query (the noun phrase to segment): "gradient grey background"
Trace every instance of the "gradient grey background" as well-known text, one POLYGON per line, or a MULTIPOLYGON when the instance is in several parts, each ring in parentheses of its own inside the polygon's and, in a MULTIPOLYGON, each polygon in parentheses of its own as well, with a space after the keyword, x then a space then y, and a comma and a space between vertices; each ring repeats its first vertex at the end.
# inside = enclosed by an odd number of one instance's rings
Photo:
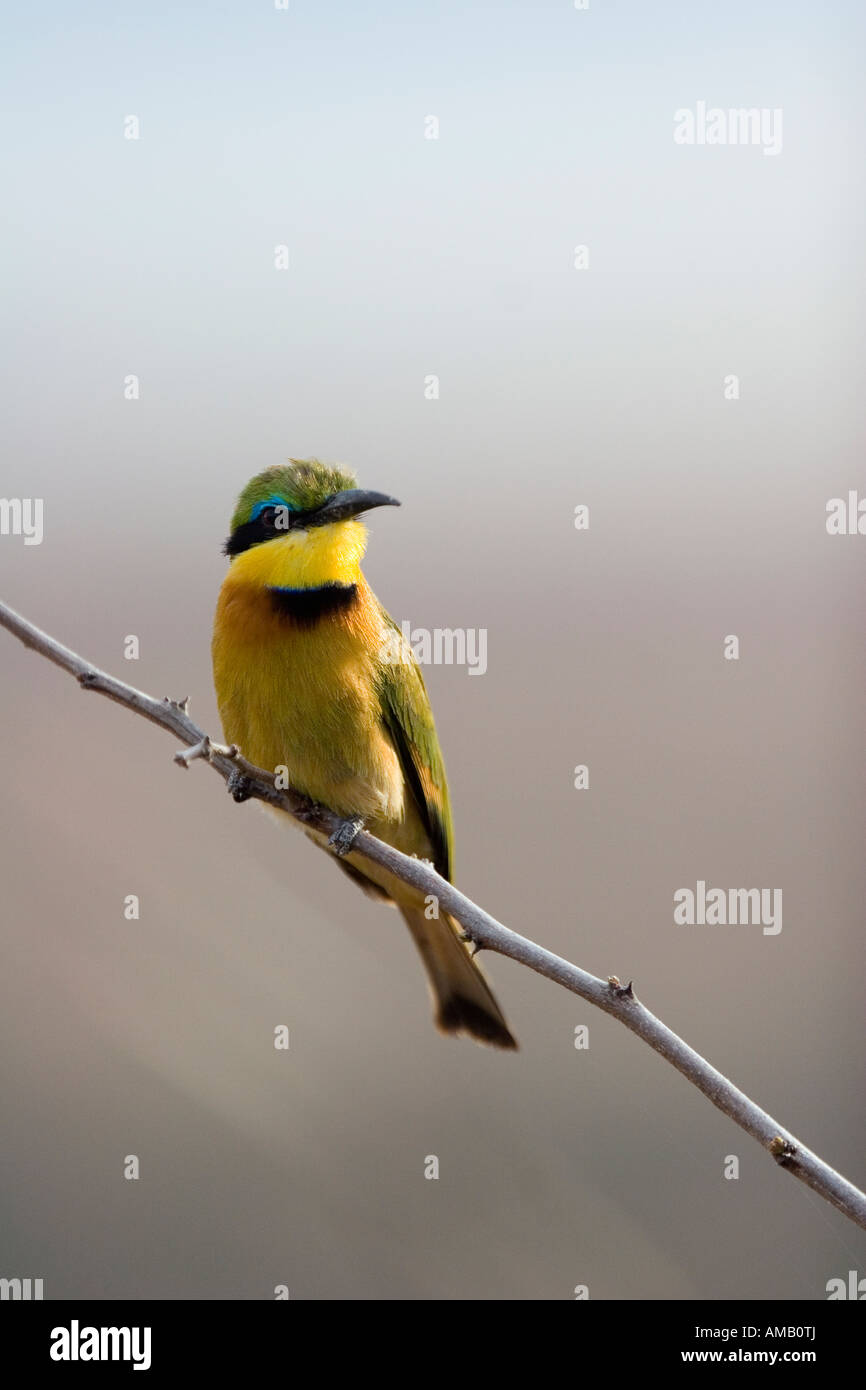
MULTIPOLYGON (((596 973, 633 977, 642 1000, 807 1143, 863 1184, 864 651, 861 601, 866 540, 825 534, 826 499, 866 485, 862 461, 863 11, 853 4, 544 3, 292 3, 288 14, 257 4, 97 4, 7 13, 2 124, 4 202, 3 495, 45 498, 44 545, 0 538, 0 595, 62 640, 153 694, 190 695, 193 718, 218 733, 208 649, 229 514, 247 476, 291 454, 340 460, 405 505, 372 518, 367 576, 399 622, 489 629, 489 672, 427 669, 456 804, 458 885, 503 920, 596 973), (783 888, 784 931, 673 926, 673 891, 702 877, 714 886, 783 888), (784 108, 784 149, 676 147, 672 113, 697 103, 784 108), (740 636, 740 662, 722 660, 725 634, 740 636), (574 764, 590 765, 590 790, 572 789, 574 764), (572 529, 579 502, 591 506, 590 532, 572 529), (122 659, 128 633, 140 636, 141 661, 122 659), (575 244, 590 246, 590 270, 573 270, 575 244), (141 400, 123 400, 126 374, 140 376, 141 400), (726 374, 740 376, 741 400, 722 398, 726 374), (290 246, 290 271, 272 269, 278 243, 290 246), (122 138, 127 114, 141 119, 140 141, 122 138), (429 373, 440 375, 441 399, 423 399, 429 373), (424 140, 426 115, 439 116, 440 140, 424 140)), ((397 916, 361 896, 300 835, 229 799, 207 769, 177 770, 167 736, 95 697, 0 633, 3 792, 0 1025, 2 1276, 42 1277, 49 1297, 267 1298, 284 1282, 294 1298, 568 1299, 582 1282, 594 1298, 823 1298, 827 1279, 866 1267, 864 1235, 797 1183, 634 1037, 572 996, 506 961, 486 959, 523 1050, 512 1058, 434 1033, 419 962, 397 916), (126 894, 141 895, 141 921, 123 920, 126 894), (723 1180, 725 1155, 740 1156, 740 1181, 723 1180), (287 1055, 271 1044, 278 1023, 292 1030, 287 1055), (141 1181, 123 1180, 128 1153, 141 1158, 141 1181), (424 1155, 436 1153, 441 1180, 424 1181, 424 1155), (590 1026, 590 1051, 573 1049, 578 1023, 590 1026)))

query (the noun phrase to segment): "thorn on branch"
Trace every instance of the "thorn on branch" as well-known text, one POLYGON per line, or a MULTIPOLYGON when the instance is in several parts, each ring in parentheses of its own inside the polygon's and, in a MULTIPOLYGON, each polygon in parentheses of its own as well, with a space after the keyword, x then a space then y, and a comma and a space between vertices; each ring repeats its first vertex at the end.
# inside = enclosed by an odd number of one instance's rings
POLYGON ((206 734, 200 741, 193 746, 175 754, 174 761, 187 769, 190 763, 199 758, 209 763, 212 751, 210 739, 206 734))
POLYGON ((188 714, 190 698, 189 695, 180 700, 175 700, 170 697, 166 696, 163 701, 168 706, 184 714, 188 714))
POLYGON ((634 1000, 633 983, 631 979, 627 985, 623 986, 617 976, 610 976, 608 979, 608 984, 613 994, 618 998, 623 999, 634 1000))
POLYGON ((797 1150, 793 1144, 780 1135, 776 1135, 771 1141, 769 1145, 769 1152, 780 1166, 785 1166, 796 1156, 797 1150))

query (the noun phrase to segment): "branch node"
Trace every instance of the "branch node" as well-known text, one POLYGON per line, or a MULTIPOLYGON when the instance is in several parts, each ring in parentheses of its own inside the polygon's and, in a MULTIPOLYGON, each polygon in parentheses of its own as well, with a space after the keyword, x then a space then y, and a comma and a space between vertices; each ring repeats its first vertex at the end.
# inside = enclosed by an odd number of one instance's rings
POLYGON ((83 689, 91 689, 98 685, 99 681, 99 676, 94 670, 88 670, 78 674, 77 678, 80 685, 83 689))
POLYGON ((174 761, 187 769, 192 761, 200 759, 210 763, 212 748, 209 736, 204 735, 202 739, 194 745, 175 754, 174 761))
POLYGON ((624 987, 617 976, 613 975, 608 978, 608 984, 611 991, 618 999, 634 1000, 635 996, 633 990, 633 981, 631 980, 624 987))
POLYGON ((176 700, 166 695, 163 699, 163 703, 183 714, 188 714, 190 698, 189 696, 184 697, 180 700, 176 700))

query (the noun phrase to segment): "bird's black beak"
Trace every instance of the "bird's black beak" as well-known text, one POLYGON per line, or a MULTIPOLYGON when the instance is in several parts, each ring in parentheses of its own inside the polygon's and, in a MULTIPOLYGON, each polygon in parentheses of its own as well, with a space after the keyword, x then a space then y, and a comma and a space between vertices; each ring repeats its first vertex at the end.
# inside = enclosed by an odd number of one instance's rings
POLYGON ((357 489, 350 489, 335 493, 316 509, 306 514, 304 523, 307 527, 341 521, 357 516, 372 509, 383 506, 400 506, 399 501, 382 493, 357 489))

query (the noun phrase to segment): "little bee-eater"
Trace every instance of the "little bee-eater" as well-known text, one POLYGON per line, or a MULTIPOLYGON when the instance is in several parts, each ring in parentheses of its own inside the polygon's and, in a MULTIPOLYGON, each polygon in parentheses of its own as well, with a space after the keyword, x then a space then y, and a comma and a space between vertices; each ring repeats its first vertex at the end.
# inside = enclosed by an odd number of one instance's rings
MULTIPOLYGON (((294 460, 253 477, 240 495, 224 550, 231 561, 218 601, 212 647, 215 687, 225 736, 253 763, 265 769, 287 768, 289 786, 350 821, 362 821, 371 833, 407 854, 428 859, 450 881, 453 833, 445 770, 424 681, 409 645, 366 583, 361 568, 367 533, 359 517, 373 508, 399 504, 388 495, 357 489, 353 475, 313 460, 294 460)), ((454 921, 416 891, 350 850, 335 861, 368 893, 400 908, 429 976, 438 1028, 504 1048, 517 1047, 495 998, 454 921)))

